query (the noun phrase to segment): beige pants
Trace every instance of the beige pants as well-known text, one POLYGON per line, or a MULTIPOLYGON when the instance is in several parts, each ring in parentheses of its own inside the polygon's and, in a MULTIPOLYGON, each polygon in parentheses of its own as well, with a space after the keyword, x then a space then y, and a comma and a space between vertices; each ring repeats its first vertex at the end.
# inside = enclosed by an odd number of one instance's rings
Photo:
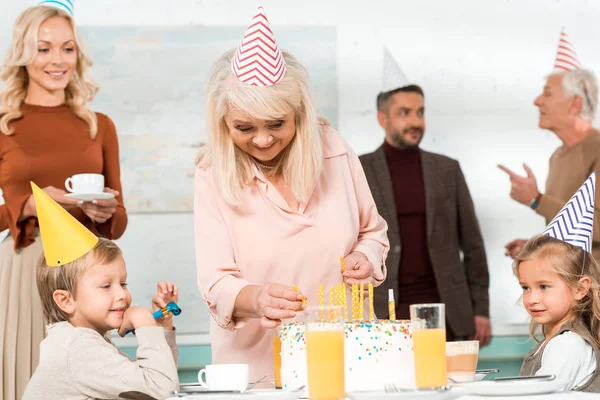
POLYGON ((14 242, 10 234, 0 243, 0 360, 0 399, 5 400, 20 400, 39 360, 39 346, 45 335, 45 327, 41 305, 36 284, 36 268, 37 262, 43 250, 39 236, 34 243, 23 249, 13 250, 14 242))

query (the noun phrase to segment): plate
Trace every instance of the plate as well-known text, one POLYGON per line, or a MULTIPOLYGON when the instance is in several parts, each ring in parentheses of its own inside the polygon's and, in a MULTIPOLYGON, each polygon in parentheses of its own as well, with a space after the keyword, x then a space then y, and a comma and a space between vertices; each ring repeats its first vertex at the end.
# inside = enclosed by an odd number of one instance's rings
POLYGON ((212 391, 207 391, 197 392, 197 394, 187 394, 180 392, 182 397, 173 397, 168 400, 178 400, 182 399, 189 400, 223 400, 242 397, 245 398, 257 398, 255 399, 269 398, 285 400, 297 400, 302 393, 300 392, 293 392, 274 389, 252 389, 242 393, 238 392, 212 391))
POLYGON ((436 391, 432 390, 414 390, 407 390, 393 393, 389 393, 380 391, 358 392, 351 392, 347 393, 347 398, 351 400, 378 400, 405 399, 428 400, 446 400, 455 399, 465 394, 456 393, 451 390, 436 391))
POLYGON ((65 197, 70 198, 86 201, 100 200, 104 200, 113 199, 115 196, 111 193, 104 192, 101 192, 97 193, 70 193, 65 195, 65 197))
POLYGON ((463 383, 455 386, 473 395, 490 396, 518 396, 525 395, 546 394, 558 391, 565 385, 562 382, 554 380, 535 381, 529 380, 522 381, 486 381, 463 383))

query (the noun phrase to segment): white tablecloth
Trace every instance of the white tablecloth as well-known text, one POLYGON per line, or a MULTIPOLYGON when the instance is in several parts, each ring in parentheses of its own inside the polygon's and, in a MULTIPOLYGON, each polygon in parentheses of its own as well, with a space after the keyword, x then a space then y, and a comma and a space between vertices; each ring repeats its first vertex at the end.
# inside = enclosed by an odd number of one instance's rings
MULTIPOLYGON (((571 392, 557 393, 541 395, 517 396, 482 396, 464 395, 456 391, 453 396, 443 398, 446 400, 513 400, 519 399, 534 400, 559 400, 600 399, 600 394, 594 393, 571 392)), ((214 400, 237 399, 243 400, 250 399, 289 400, 297 398, 302 399, 306 399, 307 397, 295 395, 288 392, 269 390, 252 390, 242 394, 207 394, 191 395, 181 398, 174 397, 168 400, 179 400, 183 399, 190 400, 214 400)), ((406 393, 400 393, 396 396, 390 393, 382 395, 381 400, 392 400, 396 398, 399 400, 409 400, 412 398, 406 393)), ((359 399, 361 397, 349 397, 348 400, 359 399)), ((419 399, 421 396, 413 396, 414 399, 419 399)))

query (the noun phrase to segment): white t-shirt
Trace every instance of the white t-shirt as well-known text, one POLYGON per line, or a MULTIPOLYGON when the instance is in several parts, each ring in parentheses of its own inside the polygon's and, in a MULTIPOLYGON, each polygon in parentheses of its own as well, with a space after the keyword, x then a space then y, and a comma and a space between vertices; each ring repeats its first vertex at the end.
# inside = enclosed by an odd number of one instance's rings
POLYGON ((542 365, 535 375, 555 375, 557 380, 564 382, 563 390, 566 391, 574 390, 583 385, 591 378, 596 369, 596 358, 592 346, 576 333, 569 331, 565 332, 552 338, 545 346, 541 346, 540 349, 544 348, 542 358, 542 365))

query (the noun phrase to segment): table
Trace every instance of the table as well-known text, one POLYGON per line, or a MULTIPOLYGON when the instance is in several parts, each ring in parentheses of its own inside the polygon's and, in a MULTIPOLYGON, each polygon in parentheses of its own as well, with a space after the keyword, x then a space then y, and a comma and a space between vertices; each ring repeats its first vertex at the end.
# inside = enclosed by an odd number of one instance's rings
MULTIPOLYGON (((480 396, 466 395, 459 392, 455 392, 450 396, 444 397, 444 400, 515 400, 519 399, 534 400, 578 400, 599 399, 599 393, 565 392, 541 395, 517 396, 480 396)), ((271 390, 251 390, 243 394, 208 394, 190 395, 180 398, 174 397, 168 400, 214 400, 237 399, 243 400, 258 399, 280 400, 307 399, 307 397, 298 397, 298 394, 287 392, 271 390)), ((399 400, 408 400, 412 398, 405 393, 398 393, 396 397, 391 393, 382 395, 380 400, 392 400, 396 398, 399 400)), ((349 397, 348 400, 361 399, 358 397, 349 397)))

